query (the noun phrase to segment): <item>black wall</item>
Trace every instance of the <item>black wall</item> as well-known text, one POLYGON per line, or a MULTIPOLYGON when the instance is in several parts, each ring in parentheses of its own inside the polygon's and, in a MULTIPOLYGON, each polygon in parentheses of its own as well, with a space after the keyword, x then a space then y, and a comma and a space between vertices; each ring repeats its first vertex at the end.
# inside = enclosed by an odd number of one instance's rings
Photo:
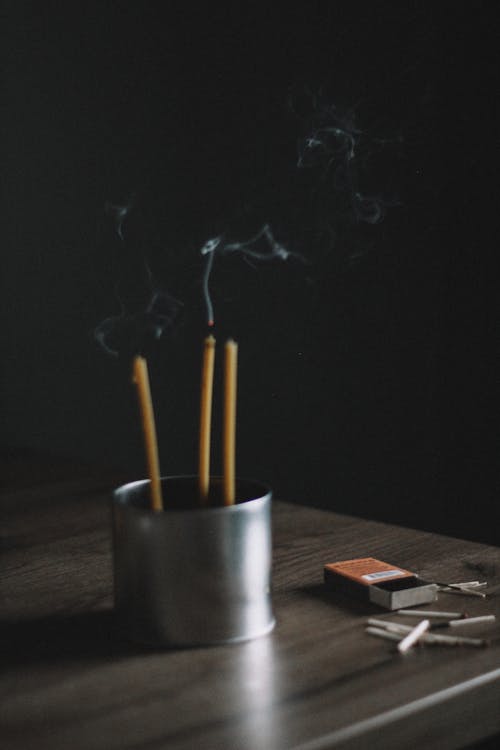
MULTIPOLYGON (((219 343, 231 334, 240 342, 238 472, 270 481, 279 497, 489 541, 499 540, 493 519, 496 496, 496 422, 492 405, 496 379, 494 246, 485 228, 494 167, 495 28, 490 4, 352 3, 299 3, 298 8, 219 6, 200 11, 197 4, 6 3, 3 28, 6 57, 6 226, 3 256, 3 371, 2 444, 8 449, 27 447, 125 466, 132 476, 145 473, 128 357, 110 358, 96 344, 92 333, 101 320, 144 307, 150 269, 154 283, 184 303, 175 327, 147 349, 157 414, 161 459, 165 474, 195 471, 200 348, 206 329, 201 287, 203 264, 199 249, 207 239, 227 230, 244 238, 269 220, 278 239, 307 262, 250 263, 237 254, 216 258, 212 280, 219 343), (313 104, 332 107, 356 139, 356 184, 386 207, 383 222, 371 224, 353 209, 344 139, 327 169, 297 170, 297 145, 306 132, 313 104), (121 242, 104 203, 123 204, 134 198, 121 242)), ((219 394, 213 434, 219 435, 219 394)), ((213 467, 220 466, 216 444, 213 467)))

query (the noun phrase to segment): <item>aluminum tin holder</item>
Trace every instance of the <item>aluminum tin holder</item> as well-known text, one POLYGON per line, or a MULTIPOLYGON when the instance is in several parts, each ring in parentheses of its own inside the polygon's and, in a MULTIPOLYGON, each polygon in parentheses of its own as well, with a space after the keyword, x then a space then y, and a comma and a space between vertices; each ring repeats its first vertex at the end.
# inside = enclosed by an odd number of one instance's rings
POLYGON ((212 479, 208 508, 200 508, 197 476, 162 477, 165 511, 155 513, 150 509, 149 480, 137 481, 122 486, 114 491, 112 500, 115 610, 119 627, 131 640, 154 646, 196 646, 222 644, 248 640, 268 633, 274 626, 270 588, 272 553, 271 522, 271 490, 263 484, 249 480, 236 480, 237 504, 230 506, 221 506, 221 479, 212 479))

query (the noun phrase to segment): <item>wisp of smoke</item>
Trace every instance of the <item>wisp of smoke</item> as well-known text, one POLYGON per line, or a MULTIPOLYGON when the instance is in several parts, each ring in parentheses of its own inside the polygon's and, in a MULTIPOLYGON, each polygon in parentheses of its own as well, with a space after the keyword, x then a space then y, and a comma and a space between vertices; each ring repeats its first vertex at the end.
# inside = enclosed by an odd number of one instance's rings
POLYGON ((391 139, 371 138, 356 125, 354 111, 345 111, 326 101, 322 95, 308 92, 309 113, 305 116, 294 109, 294 101, 290 97, 290 106, 303 123, 305 134, 299 139, 297 149, 298 153, 297 168, 317 170, 319 189, 325 198, 330 190, 330 198, 326 202, 332 212, 341 210, 341 206, 351 212, 356 221, 377 224, 384 218, 387 206, 398 203, 383 196, 366 193, 360 186, 361 181, 368 171, 366 166, 370 156, 392 142, 391 139))
MULTIPOLYGON (((146 261, 141 260, 139 272, 133 278, 134 303, 124 302, 116 291, 121 308, 121 314, 105 318, 94 330, 94 338, 106 353, 114 357, 131 356, 144 351, 150 343, 158 339, 173 328, 182 307, 181 302, 154 284, 152 271, 146 261), (137 296, 143 302, 137 303, 137 296)), ((113 219, 117 235, 122 243, 127 239, 124 233, 124 223, 134 205, 134 201, 132 197, 126 206, 105 202, 105 213, 113 219)))
POLYGON ((357 139, 360 135, 360 131, 356 129, 350 119, 341 117, 334 106, 330 106, 316 122, 311 123, 311 130, 306 136, 299 140, 297 168, 320 166, 328 169, 337 161, 349 161, 354 158, 357 139))
MULTIPOLYGON (((258 208, 251 214, 246 206, 246 227, 260 227, 241 240, 241 230, 227 229, 235 218, 229 215, 225 231, 206 240, 200 249, 204 264, 202 290, 209 326, 214 326, 214 308, 210 292, 210 281, 216 257, 237 253, 250 265, 295 259, 302 263, 308 262, 301 254, 291 250, 275 238, 270 221, 261 224, 262 216, 272 216, 273 226, 283 226, 283 216, 276 216, 276 205, 281 214, 285 208, 288 222, 295 213, 301 216, 296 223, 295 243, 302 247, 306 242, 322 244, 325 236, 331 239, 338 235, 337 228, 353 221, 374 225, 382 221, 387 206, 397 203, 361 187, 371 169, 369 162, 373 152, 381 152, 393 139, 369 137, 357 124, 354 110, 344 110, 328 101, 321 91, 302 90, 302 100, 289 96, 290 108, 300 124, 301 136, 297 142, 297 169, 285 185, 270 182, 271 188, 280 195, 278 202, 269 191, 262 191, 265 200, 256 201, 258 208), (309 173, 304 180, 304 171, 309 173)), ((127 313, 124 308, 121 315, 108 318, 96 328, 96 338, 107 352, 116 356, 122 347, 116 342, 128 338, 138 348, 142 339, 157 338, 172 326, 181 304, 164 292, 153 292, 150 301, 144 309, 134 314, 127 313)), ((106 213, 113 219, 119 240, 131 246, 132 223, 127 222, 137 201, 133 195, 126 204, 106 203, 106 213)))
POLYGON ((201 254, 207 258, 202 282, 203 294, 207 312, 207 322, 209 326, 214 326, 214 311, 209 288, 209 281, 216 253, 222 254, 237 253, 241 254, 246 261, 268 262, 276 260, 287 261, 291 256, 304 263, 304 258, 297 253, 291 252, 275 239, 270 226, 267 222, 257 233, 245 240, 238 241, 226 239, 224 235, 219 235, 206 241, 200 250, 201 254))
POLYGON ((123 225, 133 206, 133 196, 127 205, 120 205, 114 204, 109 201, 106 201, 105 206, 105 213, 111 217, 115 224, 116 231, 120 239, 124 242, 123 225))
POLYGON ((181 303, 166 292, 159 290, 155 290, 146 306, 142 309, 133 313, 126 312, 122 304, 122 311, 120 315, 108 317, 97 326, 94 332, 95 339, 105 352, 115 357, 132 355, 143 352, 151 342, 160 338, 164 333, 172 330, 182 307, 181 303))

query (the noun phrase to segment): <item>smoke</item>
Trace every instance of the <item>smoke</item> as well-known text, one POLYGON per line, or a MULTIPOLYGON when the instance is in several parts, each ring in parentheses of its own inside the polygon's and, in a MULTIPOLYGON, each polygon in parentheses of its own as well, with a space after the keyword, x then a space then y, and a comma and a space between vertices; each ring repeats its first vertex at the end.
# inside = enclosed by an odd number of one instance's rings
MULTIPOLYGON (((148 264, 139 254, 139 258, 134 258, 132 265, 126 270, 132 278, 117 284, 115 293, 121 309, 120 313, 106 318, 97 325, 94 331, 94 339, 105 352, 114 357, 131 357, 148 349, 150 345, 174 329, 183 306, 181 302, 155 283, 152 272, 148 264)), ((133 245, 125 229, 125 225, 135 204, 135 195, 126 205, 113 204, 109 201, 105 203, 105 212, 113 221, 115 230, 122 248, 126 241, 133 245)), ((135 256, 138 248, 133 248, 135 256)))
POLYGON ((94 338, 106 353, 115 357, 131 357, 138 353, 144 353, 152 343, 162 337, 165 333, 173 330, 176 320, 182 307, 181 303, 166 292, 157 289, 152 292, 151 297, 144 308, 129 313, 122 304, 121 314, 106 318, 97 326, 94 332, 94 338))
POLYGON ((336 164, 345 163, 355 158, 357 140, 361 133, 355 126, 351 114, 341 115, 333 104, 327 107, 320 113, 315 113, 310 124, 311 131, 298 140, 298 157, 297 168, 320 167, 326 171, 336 164))
MULTIPOLYGON (((200 216, 200 224, 219 224, 205 241, 202 225, 195 229, 196 238, 190 237, 185 221, 191 211, 191 198, 186 199, 175 180, 173 185, 181 211, 163 206, 163 219, 169 239, 164 245, 163 261, 176 266, 176 277, 190 271, 189 253, 198 250, 203 266, 199 279, 209 327, 214 325, 214 307, 210 289, 213 270, 220 258, 236 254, 252 267, 264 264, 297 262, 309 266, 315 252, 330 251, 335 243, 339 258, 357 259, 365 252, 357 236, 353 250, 351 228, 355 225, 378 225, 384 218, 388 207, 399 202, 379 190, 374 157, 383 157, 378 166, 384 166, 384 153, 401 139, 371 134, 359 124, 358 107, 344 108, 332 103, 323 91, 301 87, 289 93, 287 115, 294 118, 294 126, 283 132, 281 121, 277 123, 266 143, 265 158, 260 169, 249 169, 242 186, 237 180, 224 180, 219 172, 219 183, 231 185, 231 194, 224 197, 216 191, 201 197, 198 203, 205 206, 205 217, 200 216), (293 153, 293 129, 295 133, 296 159, 293 153)), ((117 357, 121 349, 142 348, 143 342, 157 339, 172 329, 182 304, 164 291, 156 288, 150 274, 148 294, 140 307, 120 299, 121 313, 105 319, 95 330, 96 339, 105 351, 117 357)), ((137 264, 137 248, 143 264, 144 234, 136 219, 141 210, 134 193, 125 204, 106 202, 105 212, 113 221, 116 235, 128 254, 135 255, 131 264, 137 264)), ((203 168, 196 163, 198 181, 202 184, 203 168)), ((234 163, 228 158, 228 169, 234 163)))
MULTIPOLYGON (((335 241, 339 257, 348 257, 351 261, 364 255, 358 237, 354 251, 347 230, 355 225, 377 225, 384 219, 388 207, 399 203, 393 197, 373 188, 379 181, 378 170, 385 165, 385 153, 401 139, 382 137, 367 132, 359 125, 355 108, 347 109, 331 103, 321 90, 317 92, 303 87, 289 93, 288 108, 295 121, 297 155, 294 167, 291 152, 288 169, 283 169, 282 152, 271 153, 272 169, 277 165, 278 174, 269 179, 269 172, 264 169, 264 177, 247 204, 258 206, 258 210, 243 215, 247 226, 209 237, 199 251, 205 259, 202 287, 209 327, 214 325, 214 310, 209 287, 215 259, 235 252, 251 265, 294 260, 310 265, 313 251, 331 250, 335 241), (279 234, 293 236, 294 251, 289 249, 289 240, 283 242, 276 237, 275 226, 279 226, 279 234), (243 233, 253 226, 260 227, 245 237, 243 233), (259 214, 270 218, 266 222, 258 221, 259 214)), ((287 143, 283 133, 275 144, 287 143)))
POLYGON ((332 227, 335 222, 349 221, 358 223, 377 224, 383 220, 389 207, 400 204, 394 196, 364 188, 366 182, 377 183, 379 175, 375 176, 376 169, 374 165, 377 160, 383 165, 385 157, 394 146, 402 140, 400 136, 389 138, 372 135, 358 125, 355 109, 344 109, 328 101, 322 91, 315 92, 304 88, 300 92, 291 92, 289 96, 289 107, 298 122, 302 132, 297 143, 297 169, 311 171, 314 175, 313 182, 317 196, 321 201, 321 213, 326 224, 332 227))
POLYGON ((205 269, 202 282, 203 295, 207 313, 207 325, 214 326, 214 311, 209 289, 209 282, 216 253, 220 254, 239 253, 248 262, 267 262, 277 260, 285 261, 292 257, 302 262, 306 262, 302 256, 289 250, 276 240, 269 224, 264 224, 259 231, 245 240, 233 241, 221 235, 210 239, 205 242, 200 251, 202 256, 206 256, 205 269))
POLYGON ((131 210, 134 204, 135 196, 132 196, 127 205, 120 205, 114 204, 109 201, 106 201, 105 206, 105 213, 113 219, 116 231, 118 236, 122 242, 126 240, 123 233, 123 225, 131 210))

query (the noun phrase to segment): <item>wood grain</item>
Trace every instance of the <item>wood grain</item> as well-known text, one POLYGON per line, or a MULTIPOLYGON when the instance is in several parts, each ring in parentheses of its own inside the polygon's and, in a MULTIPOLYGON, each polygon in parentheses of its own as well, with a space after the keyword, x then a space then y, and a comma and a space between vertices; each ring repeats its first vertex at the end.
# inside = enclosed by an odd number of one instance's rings
POLYGON ((323 563, 351 557, 372 556, 406 567, 431 580, 488 579, 490 592, 486 601, 441 593, 439 608, 452 609, 466 605, 471 614, 495 613, 500 620, 500 549, 470 542, 278 502, 274 504, 273 601, 278 624, 272 635, 236 646, 163 651, 145 650, 117 638, 113 622, 110 524, 108 500, 111 486, 94 478, 69 478, 4 490, 1 501, 1 608, 0 745, 7 750, 71 748, 77 750, 230 748, 319 750, 328 747, 386 749, 425 744, 426 748, 455 748, 500 731, 500 635, 498 623, 470 631, 492 638, 488 649, 418 649, 403 657, 395 653, 394 645, 364 634, 365 617, 382 611, 369 605, 336 598, 322 586, 323 563))

